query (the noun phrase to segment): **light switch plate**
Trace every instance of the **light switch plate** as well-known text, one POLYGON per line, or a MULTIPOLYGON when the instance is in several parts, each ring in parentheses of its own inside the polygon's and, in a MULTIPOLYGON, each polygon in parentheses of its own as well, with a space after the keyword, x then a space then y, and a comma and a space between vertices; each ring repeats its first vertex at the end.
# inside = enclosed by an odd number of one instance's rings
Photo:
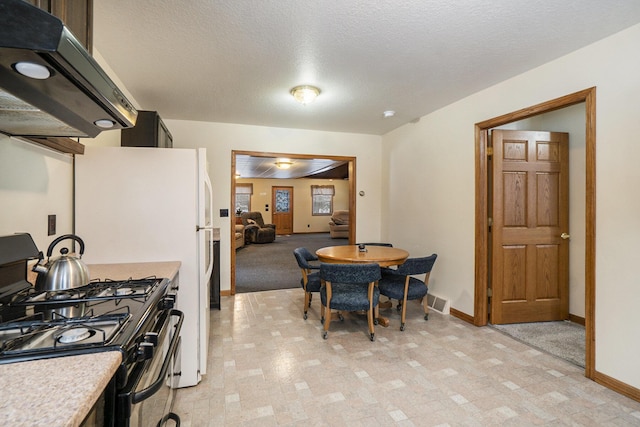
POLYGON ((48 215, 48 236, 55 235, 56 233, 56 215, 54 214, 52 215, 48 215))

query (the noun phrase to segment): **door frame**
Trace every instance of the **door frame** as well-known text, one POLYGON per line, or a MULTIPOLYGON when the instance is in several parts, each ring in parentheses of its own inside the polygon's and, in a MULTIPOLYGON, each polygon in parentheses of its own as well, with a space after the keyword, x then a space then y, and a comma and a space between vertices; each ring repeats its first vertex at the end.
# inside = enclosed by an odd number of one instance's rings
POLYGON ((595 194, 596 182, 596 88, 592 87, 587 89, 529 107, 486 120, 475 124, 475 279, 473 324, 477 326, 485 326, 488 322, 489 237, 488 210, 488 161, 487 146, 489 129, 584 102, 586 114, 585 120, 586 170, 585 239, 585 327, 586 337, 585 376, 593 380, 595 375, 595 329, 594 325, 595 315, 595 252, 596 236, 595 232, 596 216, 595 194))
MULTIPOLYGON (((246 155, 254 157, 282 158, 297 159, 326 159, 336 161, 344 161, 348 162, 349 199, 349 224, 353 224, 349 228, 349 244, 354 244, 355 240, 356 220, 356 157, 349 156, 323 155, 317 155, 286 153, 260 152, 255 151, 231 150, 231 183, 230 206, 235 207, 235 195, 236 155, 246 155)), ((230 244, 230 295, 235 295, 236 291, 236 256, 235 245, 230 244)), ((229 231, 230 241, 233 242, 235 237, 235 222, 230 220, 229 231)))

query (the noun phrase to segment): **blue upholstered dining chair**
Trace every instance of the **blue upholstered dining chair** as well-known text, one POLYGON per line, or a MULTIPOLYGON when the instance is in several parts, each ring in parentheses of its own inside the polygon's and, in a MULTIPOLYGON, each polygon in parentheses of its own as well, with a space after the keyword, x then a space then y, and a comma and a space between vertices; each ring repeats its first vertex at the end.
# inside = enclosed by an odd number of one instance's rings
POLYGON ((331 309, 345 311, 367 311, 370 340, 375 341, 374 318, 374 310, 378 303, 380 293, 377 286, 377 281, 381 279, 380 267, 376 263, 366 264, 341 264, 321 263, 319 272, 322 285, 320 292, 322 305, 321 310, 321 319, 324 324, 323 338, 327 340, 329 327, 331 322, 331 309))
POLYGON ((311 304, 312 296, 312 292, 320 292, 321 283, 318 271, 320 268, 319 264, 310 264, 314 261, 318 261, 317 257, 304 247, 295 248, 293 252, 297 262, 301 270, 302 276, 300 283, 305 293, 305 297, 303 307, 304 319, 307 320, 307 311, 311 304))
POLYGON ((428 306, 427 302, 424 298, 428 291, 428 284, 430 273, 437 258, 437 254, 433 254, 427 257, 413 258, 408 259, 395 270, 391 270, 385 271, 379 282, 379 287, 380 293, 392 299, 396 299, 400 301, 401 311, 401 323, 400 330, 404 331, 405 328, 407 300, 420 300, 423 304, 425 314, 423 319, 428 320, 428 306), (418 276, 424 274, 424 280, 411 276, 418 276))

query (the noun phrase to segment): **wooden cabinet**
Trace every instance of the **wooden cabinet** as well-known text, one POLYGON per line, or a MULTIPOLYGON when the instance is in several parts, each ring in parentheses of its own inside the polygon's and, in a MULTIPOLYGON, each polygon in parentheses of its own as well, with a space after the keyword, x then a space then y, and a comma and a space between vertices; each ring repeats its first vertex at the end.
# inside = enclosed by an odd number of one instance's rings
POLYGON ((151 147, 170 148, 173 146, 171 134, 156 111, 138 111, 138 115, 136 124, 133 128, 123 129, 121 132, 121 146, 138 147, 151 147))
POLYGON ((93 0, 26 0, 27 2, 44 10, 61 19, 67 27, 87 50, 90 53, 92 53, 93 8, 93 0))

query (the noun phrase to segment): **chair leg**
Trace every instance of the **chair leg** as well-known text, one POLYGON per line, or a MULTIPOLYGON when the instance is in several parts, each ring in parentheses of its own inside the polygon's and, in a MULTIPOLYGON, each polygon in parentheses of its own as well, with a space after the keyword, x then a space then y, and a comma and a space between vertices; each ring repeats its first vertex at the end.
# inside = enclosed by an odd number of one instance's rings
POLYGON ((373 314, 374 310, 367 310, 367 318, 369 325, 369 338, 372 342, 376 340, 376 332, 375 327, 373 323, 373 314))
POLYGON ((375 340, 375 329, 373 317, 374 317, 374 310, 372 309, 367 310, 368 322, 370 336, 370 340, 373 341, 375 340))
POLYGON ((305 320, 308 318, 307 313, 308 307, 310 307, 310 295, 312 295, 308 292, 305 292, 305 298, 304 302, 303 309, 304 314, 303 317, 305 320))
POLYGON ((429 306, 428 306, 426 298, 424 298, 420 301, 422 301, 425 314, 424 316, 424 320, 426 321, 428 320, 429 310, 429 306))
POLYGON ((324 305, 322 303, 321 305, 321 323, 324 324, 325 320, 325 311, 326 309, 324 305))
POLYGON ((405 293, 402 305, 401 316, 401 325, 400 330, 403 331, 405 330, 406 312, 407 300, 407 296, 406 291, 405 293))
POLYGON ((326 310, 327 315, 324 319, 323 338, 323 339, 327 339, 328 337, 328 332, 331 321, 331 311, 330 306, 325 308, 326 310))
POLYGON ((379 301, 374 307, 373 301, 373 297, 375 286, 377 286, 377 282, 373 282, 369 284, 368 292, 369 308, 367 311, 368 323, 370 336, 370 340, 373 341, 375 340, 375 335, 374 314, 378 314, 378 309, 379 301))

